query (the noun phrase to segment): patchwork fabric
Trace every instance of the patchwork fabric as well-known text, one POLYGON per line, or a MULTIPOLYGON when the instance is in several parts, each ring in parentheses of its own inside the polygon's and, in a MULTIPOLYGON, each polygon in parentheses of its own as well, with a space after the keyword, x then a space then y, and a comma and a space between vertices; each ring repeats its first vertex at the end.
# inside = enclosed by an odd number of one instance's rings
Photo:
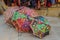
POLYGON ((31 21, 28 16, 28 18, 27 19, 27 15, 23 14, 24 13, 14 12, 14 14, 12 18, 13 25, 14 25, 19 32, 30 32, 31 31, 30 27, 31 21), (14 23, 14 22, 16 22, 15 26, 14 23), (16 25, 17 25, 17 26, 16 27, 16 25))
POLYGON ((45 20, 48 20, 41 16, 37 17, 34 18, 36 19, 32 21, 31 26, 30 26, 33 32, 33 34, 41 38, 43 38, 47 32, 48 35, 49 34, 50 28, 49 23, 48 25, 48 21, 45 20))
POLYGON ((34 20, 31 25, 31 28, 33 32, 33 34, 41 38, 43 38, 47 32, 47 34, 48 34, 50 30, 50 26, 47 25, 43 23, 40 23, 40 21, 36 21, 34 20))
POLYGON ((45 18, 41 16, 37 16, 39 17, 34 17, 35 19, 39 21, 39 19, 42 23, 46 24, 49 24, 48 20, 45 18))

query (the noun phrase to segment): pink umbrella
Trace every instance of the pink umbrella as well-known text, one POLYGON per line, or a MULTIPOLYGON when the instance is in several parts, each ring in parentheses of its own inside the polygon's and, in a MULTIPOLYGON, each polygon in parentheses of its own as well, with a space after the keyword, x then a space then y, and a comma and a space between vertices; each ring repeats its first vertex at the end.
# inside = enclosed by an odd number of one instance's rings
POLYGON ((4 13, 5 21, 7 22, 12 16, 15 11, 19 9, 20 8, 16 6, 14 7, 9 7, 4 13))
POLYGON ((24 13, 31 16, 31 17, 35 17, 39 15, 38 14, 34 9, 29 9, 31 8, 25 7, 24 6, 19 8, 21 8, 21 10, 19 10, 19 12, 24 13))
POLYGON ((19 8, 20 7, 14 6, 16 7, 9 7, 4 13, 5 20, 6 22, 11 18, 14 13, 14 12, 18 10, 18 12, 26 14, 32 16, 30 17, 34 17, 38 16, 38 13, 33 9, 29 9, 31 8, 25 7, 23 6, 19 8))

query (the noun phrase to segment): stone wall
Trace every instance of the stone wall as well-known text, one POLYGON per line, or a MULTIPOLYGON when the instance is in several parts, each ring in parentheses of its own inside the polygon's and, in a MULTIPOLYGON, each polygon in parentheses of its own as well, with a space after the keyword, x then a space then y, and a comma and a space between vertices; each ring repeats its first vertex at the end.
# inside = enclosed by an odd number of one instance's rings
POLYGON ((60 13, 60 8, 58 7, 56 8, 48 8, 48 11, 47 9, 45 10, 37 10, 37 11, 39 15, 48 16, 58 17, 60 13))

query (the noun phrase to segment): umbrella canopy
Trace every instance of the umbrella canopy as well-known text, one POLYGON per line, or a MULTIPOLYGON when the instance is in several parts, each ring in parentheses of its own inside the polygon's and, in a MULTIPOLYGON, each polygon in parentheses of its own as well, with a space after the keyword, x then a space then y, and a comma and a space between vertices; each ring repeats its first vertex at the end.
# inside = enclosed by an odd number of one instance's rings
POLYGON ((6 21, 7 21, 11 18, 15 11, 19 11, 18 12, 26 14, 32 16, 30 17, 34 17, 38 16, 38 14, 35 10, 22 6, 24 7, 20 7, 14 6, 16 7, 10 7, 4 12, 5 20, 6 21))
POLYGON ((15 11, 19 9, 20 8, 16 6, 14 7, 9 7, 4 13, 5 21, 8 21, 12 16, 15 11))

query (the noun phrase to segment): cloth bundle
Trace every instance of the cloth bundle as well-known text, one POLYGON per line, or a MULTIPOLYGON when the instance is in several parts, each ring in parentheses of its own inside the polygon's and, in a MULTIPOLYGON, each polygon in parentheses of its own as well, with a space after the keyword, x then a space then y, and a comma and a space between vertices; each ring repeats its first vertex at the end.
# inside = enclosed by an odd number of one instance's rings
POLYGON ((9 6, 13 5, 12 4, 20 6, 20 0, 4 0, 5 4, 9 6))
POLYGON ((39 15, 35 13, 38 13, 34 10, 26 7, 19 7, 21 8, 17 7, 13 8, 15 7, 9 9, 12 9, 8 11, 8 9, 5 13, 5 18, 8 23, 9 20, 14 27, 15 27, 18 32, 32 32, 33 34, 34 35, 39 37, 42 38, 46 35, 48 35, 50 30, 50 26, 47 20, 48 19, 43 18, 45 17, 39 16, 37 16, 39 15), (15 10, 15 8, 16 8, 16 9, 15 10), (12 11, 13 10, 15 11, 12 11), (8 17, 8 15, 9 15, 9 16, 8 17))
POLYGON ((56 0, 51 0, 52 4, 56 4, 56 0))

